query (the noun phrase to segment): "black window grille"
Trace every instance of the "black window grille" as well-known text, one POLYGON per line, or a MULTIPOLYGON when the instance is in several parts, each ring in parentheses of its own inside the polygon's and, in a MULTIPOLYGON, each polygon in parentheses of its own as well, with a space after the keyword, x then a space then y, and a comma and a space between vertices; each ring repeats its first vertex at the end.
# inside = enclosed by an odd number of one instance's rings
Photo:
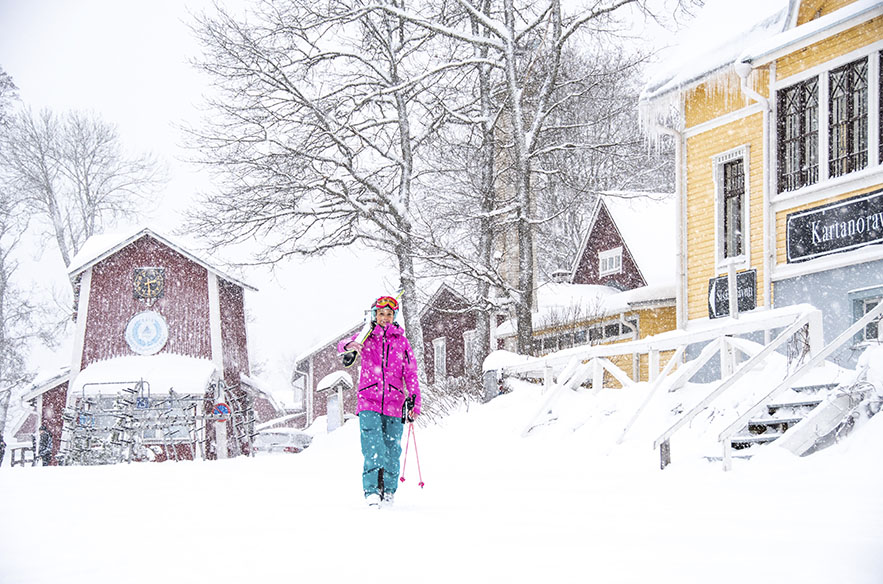
POLYGON ((818 79, 814 77, 779 91, 777 95, 778 183, 778 192, 791 191, 818 182, 818 79))
POLYGON ((867 57, 832 70, 829 75, 829 177, 837 177, 866 167, 868 162, 868 66, 867 57))
POLYGON ((743 158, 739 158, 723 164, 722 172, 723 192, 723 249, 725 258, 737 257, 743 254, 743 218, 745 187, 744 164, 743 158))

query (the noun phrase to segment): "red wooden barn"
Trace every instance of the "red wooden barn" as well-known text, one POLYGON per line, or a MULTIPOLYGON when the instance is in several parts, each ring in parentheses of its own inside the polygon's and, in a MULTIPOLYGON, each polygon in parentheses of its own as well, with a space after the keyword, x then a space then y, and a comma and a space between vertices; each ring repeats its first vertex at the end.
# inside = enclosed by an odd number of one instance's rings
POLYGON ((250 382, 244 302, 244 292, 255 288, 217 269, 164 236, 146 228, 130 234, 92 237, 72 261, 69 272, 74 288, 74 335, 71 366, 67 373, 34 386, 24 397, 35 405, 40 424, 46 425, 53 438, 53 459, 82 464, 134 459, 163 460, 172 458, 227 457, 248 451, 254 424, 279 415, 275 402, 250 382))

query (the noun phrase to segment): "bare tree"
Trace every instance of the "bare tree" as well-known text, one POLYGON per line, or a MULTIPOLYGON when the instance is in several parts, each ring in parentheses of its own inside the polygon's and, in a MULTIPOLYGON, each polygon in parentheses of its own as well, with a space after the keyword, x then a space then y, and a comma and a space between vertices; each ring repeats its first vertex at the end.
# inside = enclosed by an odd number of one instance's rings
POLYGON ((456 86, 458 56, 424 30, 388 13, 366 11, 360 0, 336 0, 325 3, 291 0, 284 2, 259 2, 252 13, 239 19, 219 8, 216 14, 200 16, 194 29, 206 49, 206 57, 196 64, 211 75, 220 93, 210 104, 212 116, 207 127, 190 130, 203 162, 218 171, 222 191, 206 196, 202 206, 193 212, 191 227, 219 244, 258 238, 265 246, 256 261, 274 263, 289 255, 315 256, 333 248, 361 243, 388 253, 396 261, 403 291, 403 317, 419 363, 422 358, 422 335, 417 309, 417 270, 415 263, 420 242, 416 187, 423 177, 419 153, 448 116, 456 99, 444 91, 456 86))
POLYGON ((32 214, 44 220, 46 236, 55 241, 66 267, 85 241, 101 227, 111 226, 121 216, 134 212, 147 201, 147 197, 164 179, 160 166, 151 156, 127 156, 115 127, 92 114, 72 112, 60 117, 47 109, 36 115, 28 109, 22 109, 12 116, 0 147, 0 164, 32 214))
POLYGON ((618 191, 643 192, 650 194, 673 192, 673 153, 668 149, 649 150, 641 134, 637 113, 637 100, 641 85, 640 73, 648 55, 629 49, 616 39, 608 39, 590 48, 584 46, 564 54, 563 69, 567 84, 563 84, 558 94, 567 93, 561 107, 542 134, 534 165, 534 191, 538 204, 537 243, 545 252, 538 256, 538 272, 548 280, 556 269, 569 267, 575 259, 589 224, 596 195, 618 191), (553 145, 547 153, 543 145, 553 145), (563 143, 564 148, 553 148, 563 143))
POLYGON ((419 11, 395 3, 377 2, 371 8, 400 17, 436 33, 472 46, 487 47, 488 55, 502 79, 504 110, 496 129, 499 144, 496 163, 504 166, 513 196, 518 253, 518 280, 516 289, 509 291, 516 307, 518 351, 526 353, 530 350, 532 333, 532 304, 536 286, 534 280, 534 239, 536 227, 541 218, 537 217, 534 193, 531 182, 539 156, 567 148, 567 143, 551 144, 542 140, 543 133, 568 101, 564 89, 570 80, 561 77, 562 62, 568 42, 589 29, 599 34, 609 28, 611 16, 629 7, 649 13, 646 0, 600 0, 585 8, 580 5, 563 6, 560 0, 518 3, 514 0, 507 0, 489 5, 475 4, 468 0, 453 0, 451 4, 466 12, 487 34, 475 34, 467 19, 463 19, 453 7, 445 12, 450 18, 428 18, 419 11))
MULTIPOLYGON (((27 214, 22 212, 22 205, 16 185, 0 166, 0 437, 4 432, 8 409, 14 387, 27 380, 29 376, 26 365, 26 357, 30 342, 41 335, 36 324, 38 314, 36 309, 29 300, 26 292, 16 285, 14 276, 18 266, 15 256, 22 236, 28 225, 27 214)), ((10 111, 17 98, 16 87, 10 77, 0 68, 0 140, 9 130, 10 111)))

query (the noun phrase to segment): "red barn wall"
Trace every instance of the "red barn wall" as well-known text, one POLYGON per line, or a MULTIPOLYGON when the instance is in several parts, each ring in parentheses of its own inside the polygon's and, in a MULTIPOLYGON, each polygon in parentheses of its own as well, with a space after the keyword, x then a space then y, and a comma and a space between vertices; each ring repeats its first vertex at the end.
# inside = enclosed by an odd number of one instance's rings
POLYGON ((476 329, 476 316, 473 311, 465 312, 457 312, 464 309, 464 301, 446 289, 441 292, 437 298, 421 318, 424 341, 424 365, 428 383, 435 383, 434 356, 433 340, 441 337, 445 337, 447 377, 461 377, 466 373, 464 332, 476 329))
POLYGON ((224 377, 228 385, 239 384, 240 374, 250 375, 247 347, 246 324, 244 305, 243 290, 240 286, 218 278, 221 331, 223 350, 224 377))
POLYGON ((316 392, 319 383, 325 376, 338 371, 344 371, 349 374, 353 382, 353 389, 343 392, 343 402, 342 407, 345 414, 356 414, 358 381, 361 363, 360 357, 350 368, 343 368, 341 356, 337 351, 337 343, 341 340, 352 336, 361 329, 361 324, 347 333, 312 355, 313 375, 311 389, 313 396, 313 418, 327 414, 327 398, 328 392, 316 392))
POLYGON ((641 277, 637 264, 628 251, 618 230, 606 207, 601 205, 599 211, 588 238, 588 242, 582 255, 579 259, 572 283, 581 284, 607 285, 622 290, 629 290, 645 286, 647 282, 641 277), (599 277, 599 252, 608 250, 619 246, 623 247, 622 269, 621 273, 608 275, 603 277, 599 277))
MULTIPOLYGON (((68 382, 65 382, 60 385, 45 392, 42 396, 42 407, 41 416, 42 424, 46 425, 52 437, 52 465, 57 465, 57 455, 59 451, 61 442, 63 422, 62 415, 66 405, 66 400, 68 388, 68 382)), ((37 445, 39 448, 39 435, 37 438, 37 445)))
POLYGON ((165 267, 164 295, 156 300, 151 309, 161 314, 169 326, 169 339, 161 351, 193 357, 211 359, 211 349, 207 273, 206 269, 149 236, 145 236, 93 266, 81 369, 98 360, 134 354, 124 338, 125 328, 132 316, 148 309, 147 303, 133 297, 132 273, 135 267, 165 267))

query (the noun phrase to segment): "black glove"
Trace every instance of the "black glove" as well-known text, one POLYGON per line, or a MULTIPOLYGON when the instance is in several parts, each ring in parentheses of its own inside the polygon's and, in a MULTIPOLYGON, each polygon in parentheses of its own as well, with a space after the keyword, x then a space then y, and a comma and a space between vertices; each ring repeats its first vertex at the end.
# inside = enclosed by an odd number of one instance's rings
POLYGON ((402 422, 414 422, 414 417, 410 416, 415 405, 416 398, 414 395, 410 395, 405 401, 403 405, 402 416, 402 422))

